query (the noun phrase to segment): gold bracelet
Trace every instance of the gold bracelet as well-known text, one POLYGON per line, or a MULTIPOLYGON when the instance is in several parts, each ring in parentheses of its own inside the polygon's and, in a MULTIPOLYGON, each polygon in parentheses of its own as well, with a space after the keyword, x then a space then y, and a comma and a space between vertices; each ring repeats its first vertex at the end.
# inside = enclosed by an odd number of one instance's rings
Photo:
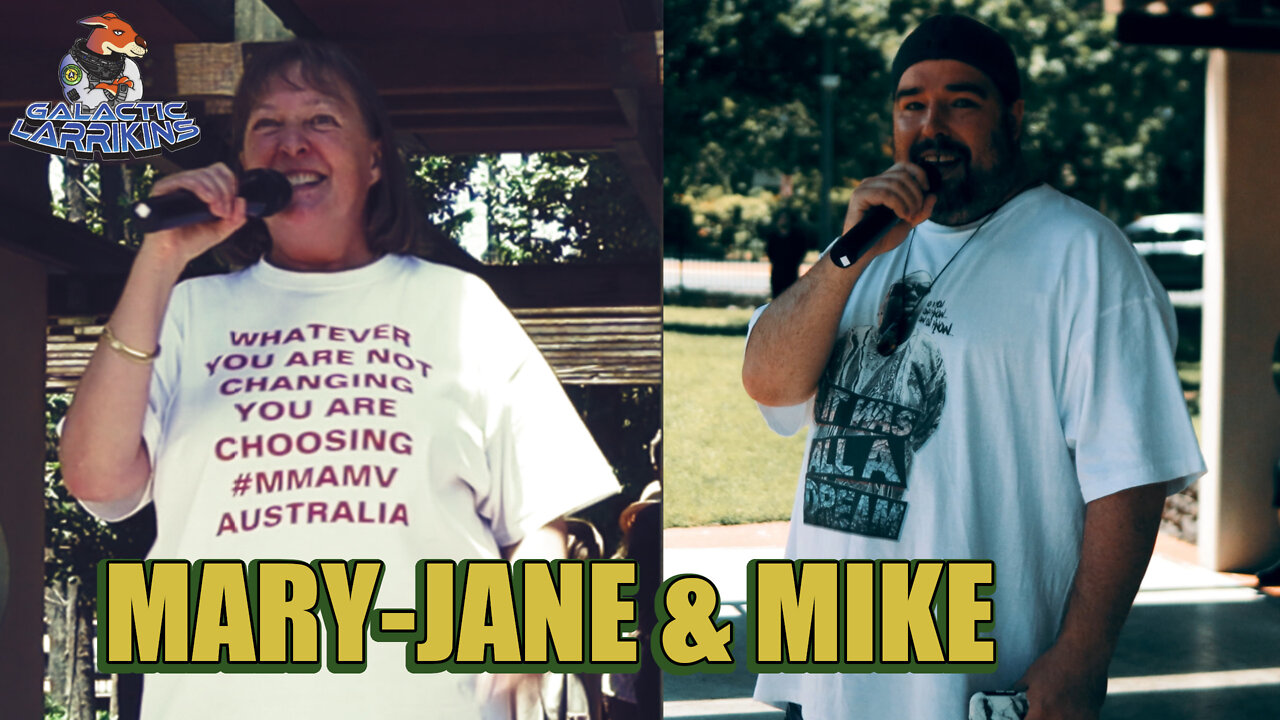
POLYGON ((154 352, 144 352, 125 344, 116 337, 108 325, 104 325, 101 340, 106 342, 108 347, 131 361, 143 364, 152 364, 161 351, 159 345, 154 352))

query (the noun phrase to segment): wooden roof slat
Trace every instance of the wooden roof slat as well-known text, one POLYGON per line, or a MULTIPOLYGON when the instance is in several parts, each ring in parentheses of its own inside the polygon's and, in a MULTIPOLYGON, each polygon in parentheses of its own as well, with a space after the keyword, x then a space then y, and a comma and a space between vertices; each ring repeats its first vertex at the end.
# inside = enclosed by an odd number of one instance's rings
MULTIPOLYGON (((366 45, 347 45, 343 48, 368 72, 381 94, 533 91, 551 92, 609 90, 620 87, 657 86, 659 72, 656 40, 652 33, 608 33, 588 32, 506 36, 490 39, 452 35, 366 45), (490 47, 485 53, 476 54, 476 46, 490 47)), ((245 59, 270 48, 273 43, 186 43, 173 46, 179 96, 231 96, 234 92, 234 82, 228 82, 228 71, 243 66, 245 59)))
POLYGON ((405 128, 418 134, 427 150, 434 154, 515 153, 540 152, 609 152, 613 150, 616 133, 611 129, 581 127, 558 129, 528 128, 512 129, 474 129, 452 128, 429 131, 413 128, 405 128))
MULTIPOLYGON (((597 312, 598 308, 592 306, 586 307, 565 306, 561 307, 528 307, 516 308, 511 311, 518 317, 525 318, 542 316, 559 317, 576 315, 589 316, 597 312)), ((657 305, 638 305, 634 306, 610 306, 610 313, 616 316, 624 316, 628 315, 643 316, 651 315, 655 310, 661 312, 661 307, 657 305)))
POLYGON ((383 96, 384 104, 394 120, 404 115, 446 113, 529 112, 567 112, 618 111, 619 106, 613 93, 605 90, 567 90, 535 91, 521 90, 501 92, 489 91, 425 93, 387 93, 383 96))
POLYGON ((507 112, 475 112, 468 110, 454 110, 431 113, 417 113, 398 115, 394 122, 399 127, 421 133, 446 130, 456 132, 501 130, 505 132, 527 130, 571 129, 602 129, 615 135, 625 135, 628 131, 625 119, 615 107, 609 110, 573 112, 545 111, 507 112))
POLYGON ((587 326, 565 326, 559 327, 547 325, 540 327, 533 327, 522 321, 522 325, 528 334, 540 342, 545 341, 550 342, 557 338, 571 337, 576 338, 585 338, 598 342, 604 341, 621 343, 642 341, 647 342, 649 338, 656 337, 661 333, 661 327, 657 324, 629 328, 621 327, 608 323, 612 318, 602 317, 600 323, 587 326))
POLYGON ((373 42, 390 37, 408 37, 444 34, 464 35, 478 33, 505 35, 562 30, 605 30, 612 31, 657 29, 651 25, 662 16, 653 17, 653 7, 646 13, 627 6, 638 4, 629 0, 538 0, 534 2, 512 2, 508 0, 467 0, 463 2, 401 4, 381 3, 354 4, 347 0, 263 0, 288 24, 288 20, 276 6, 293 5, 329 37, 347 36, 373 42))
POLYGON ((526 326, 526 330, 532 339, 541 346, 553 344, 559 341, 566 340, 574 342, 608 343, 620 346, 624 345, 645 346, 654 336, 654 332, 611 333, 606 325, 599 329, 582 329, 576 328, 563 330, 545 329, 539 332, 533 332, 526 326))

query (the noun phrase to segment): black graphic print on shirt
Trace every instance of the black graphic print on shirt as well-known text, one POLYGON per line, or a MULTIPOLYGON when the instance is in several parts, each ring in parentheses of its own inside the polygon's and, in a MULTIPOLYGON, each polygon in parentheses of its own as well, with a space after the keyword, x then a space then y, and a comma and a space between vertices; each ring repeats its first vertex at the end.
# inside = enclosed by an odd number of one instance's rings
POLYGON ((882 305, 879 326, 857 326, 838 341, 819 384, 814 410, 815 430, 805 477, 804 520, 807 524, 868 536, 896 540, 900 537, 908 505, 906 495, 912 458, 937 429, 945 399, 945 370, 940 353, 924 326, 916 327, 931 278, 920 271, 891 286, 882 305), (893 332, 894 319, 905 313, 910 335, 887 357, 876 350, 885 336, 893 332))

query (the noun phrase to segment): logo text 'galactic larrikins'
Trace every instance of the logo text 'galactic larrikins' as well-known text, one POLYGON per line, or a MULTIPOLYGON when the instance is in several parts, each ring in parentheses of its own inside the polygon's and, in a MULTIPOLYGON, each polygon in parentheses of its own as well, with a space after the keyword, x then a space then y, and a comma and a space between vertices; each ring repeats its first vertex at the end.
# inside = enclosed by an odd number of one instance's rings
POLYGON ((89 35, 76 40, 60 62, 57 75, 64 102, 32 102, 10 130, 10 141, 35 151, 87 160, 121 160, 145 158, 188 147, 198 142, 201 132, 183 102, 143 102, 144 91, 143 80, 136 60, 148 54, 147 42, 129 23, 114 12, 80 19, 78 23, 91 29, 89 35))
POLYGON ((113 107, 104 103, 92 111, 80 104, 38 102, 26 107, 25 117, 16 120, 10 134, 11 141, 24 147, 51 154, 91 160, 97 156, 105 160, 139 159, 189 147, 199 141, 201 133, 193 118, 188 116, 185 102, 149 102, 121 103, 113 107))

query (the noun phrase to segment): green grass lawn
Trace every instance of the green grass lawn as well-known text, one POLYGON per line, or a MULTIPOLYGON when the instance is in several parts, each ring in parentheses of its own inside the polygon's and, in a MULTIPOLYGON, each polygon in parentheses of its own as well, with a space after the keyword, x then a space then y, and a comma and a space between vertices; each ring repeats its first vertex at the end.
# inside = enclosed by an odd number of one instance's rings
POLYGON ((664 495, 665 525, 675 527, 785 520, 789 518, 804 448, 803 433, 785 439, 771 432, 741 387, 740 372, 746 324, 752 310, 740 308, 721 309, 668 306, 664 311, 664 495))
MULTIPOLYGON (((743 345, 751 308, 712 308, 669 306, 664 308, 664 512, 667 527, 685 527, 716 524, 733 524, 789 519, 804 447, 803 433, 786 439, 771 432, 742 388, 740 378, 743 345)), ((1179 373, 1187 387, 1199 388, 1199 363, 1179 363, 1179 373)), ((1198 414, 1192 417, 1198 433, 1198 414)))

